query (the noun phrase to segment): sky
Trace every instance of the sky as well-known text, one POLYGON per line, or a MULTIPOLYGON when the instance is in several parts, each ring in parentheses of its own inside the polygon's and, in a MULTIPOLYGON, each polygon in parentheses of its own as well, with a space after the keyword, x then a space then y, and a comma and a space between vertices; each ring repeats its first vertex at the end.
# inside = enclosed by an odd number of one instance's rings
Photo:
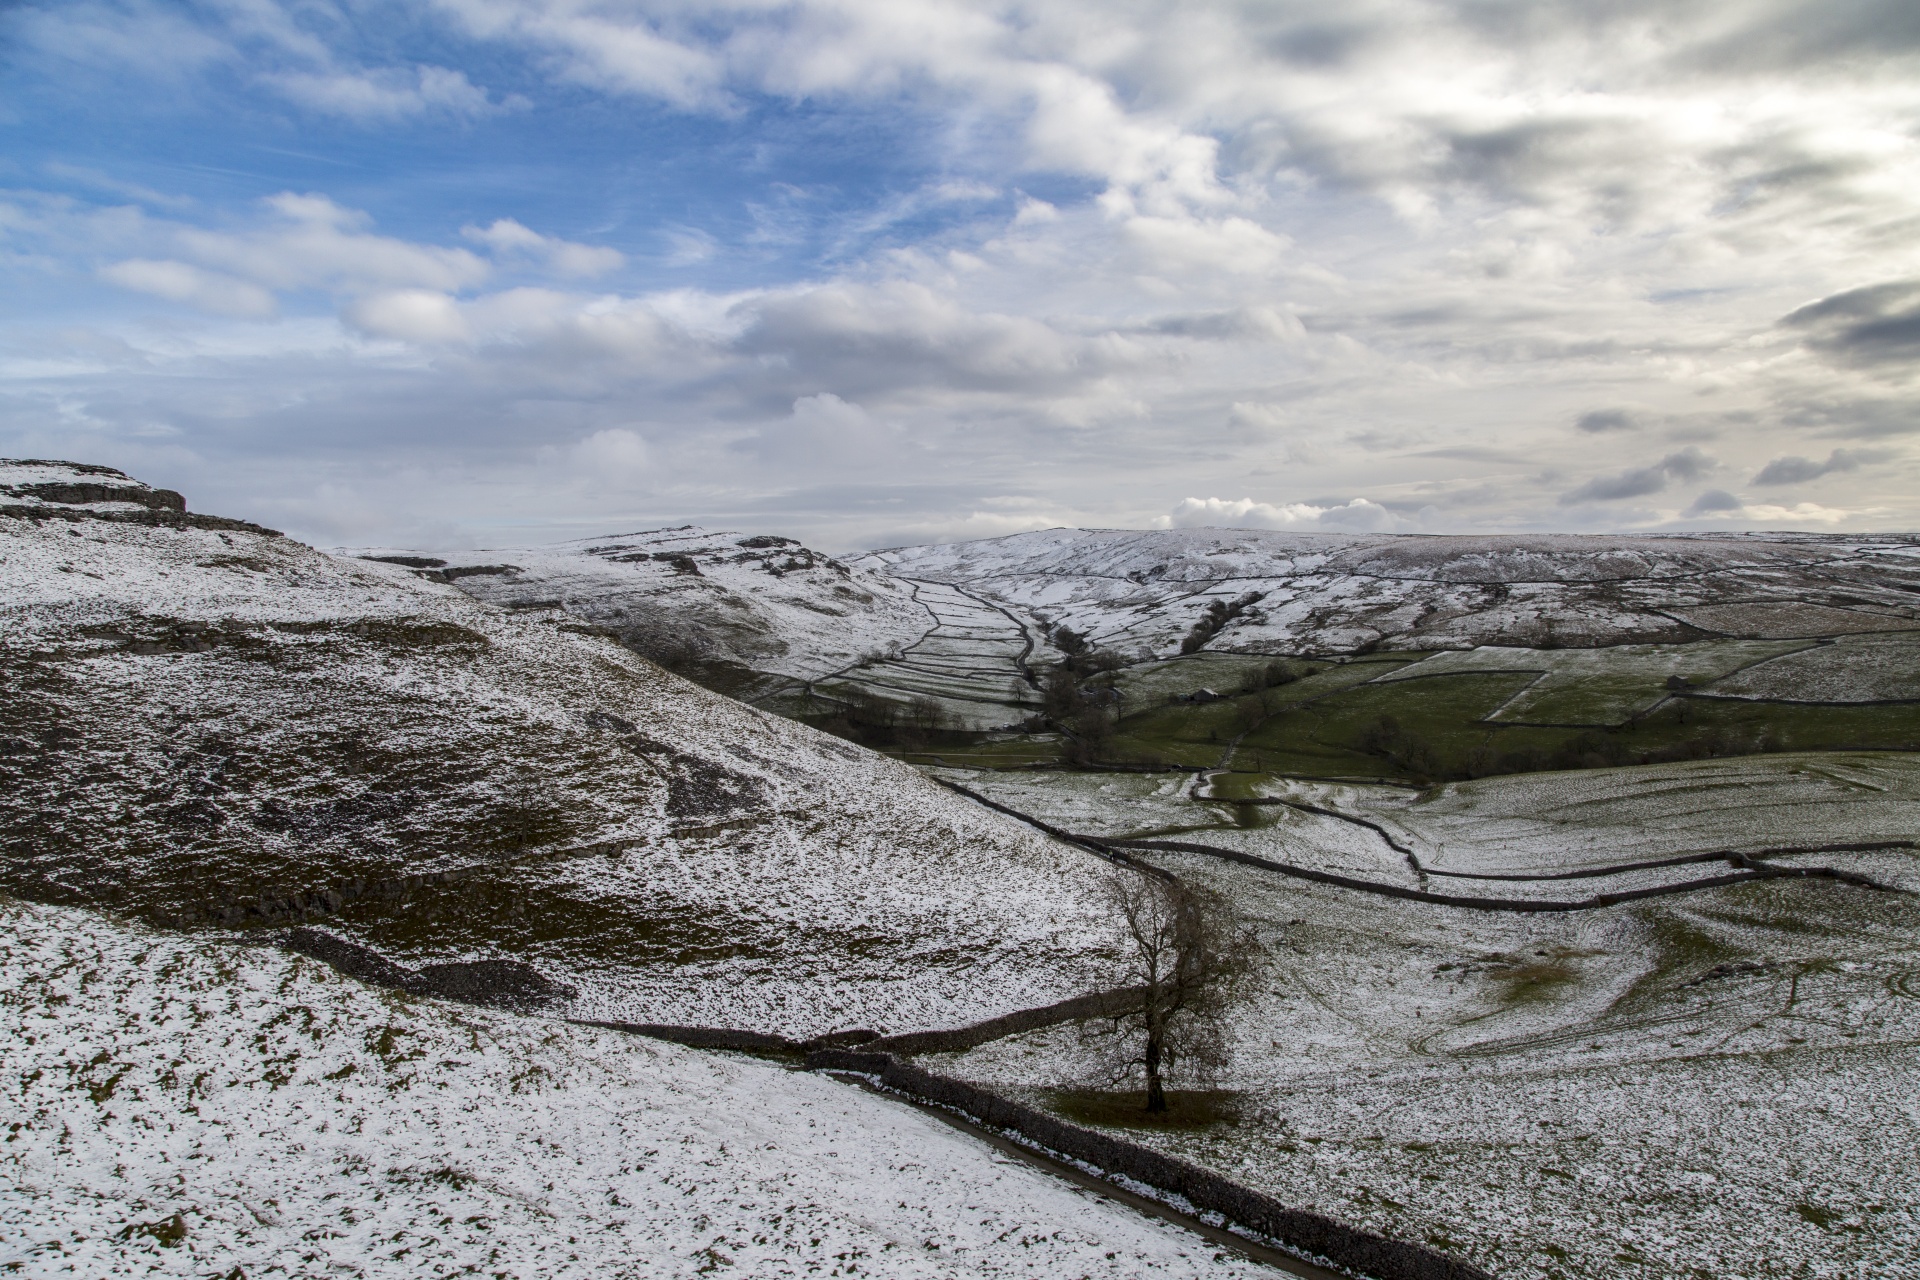
POLYGON ((0 0, 0 455, 100 462, 186 493, 192 508, 253 519, 326 546, 501 547, 684 523, 799 536, 828 551, 988 536, 1059 525, 1393 532, 1916 530, 1920 515, 1920 7, 1909 0, 1261 0, 702 0, 0 0))

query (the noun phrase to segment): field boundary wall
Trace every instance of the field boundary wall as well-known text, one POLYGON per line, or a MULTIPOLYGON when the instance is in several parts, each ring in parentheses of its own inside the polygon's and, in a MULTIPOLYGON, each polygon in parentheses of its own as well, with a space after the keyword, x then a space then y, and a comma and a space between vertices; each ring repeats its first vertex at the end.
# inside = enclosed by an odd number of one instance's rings
POLYGON ((1293 1208, 1209 1171, 1128 1140, 1069 1123, 969 1083, 930 1072, 886 1054, 854 1049, 822 1049, 807 1055, 809 1070, 849 1073, 869 1077, 885 1089, 954 1112, 1011 1135, 1040 1150, 1176 1199, 1175 1205, 1203 1216, 1213 1215, 1299 1255, 1373 1280, 1493 1280, 1484 1270, 1427 1246, 1389 1239, 1307 1210, 1293 1208))

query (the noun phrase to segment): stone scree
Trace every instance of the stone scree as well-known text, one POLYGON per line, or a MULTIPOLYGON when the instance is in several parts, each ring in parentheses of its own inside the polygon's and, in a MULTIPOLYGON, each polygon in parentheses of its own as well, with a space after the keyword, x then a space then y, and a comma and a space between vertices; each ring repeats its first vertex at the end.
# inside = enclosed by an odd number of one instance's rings
POLYGON ((806 1057, 807 1069, 869 1075, 885 1088, 964 1114, 992 1128, 1013 1132, 1045 1150, 1185 1199, 1197 1213, 1212 1214, 1309 1257, 1376 1280, 1493 1280, 1487 1272, 1425 1246, 1387 1239, 1311 1212, 1292 1208, 1196 1166, 1117 1137, 1073 1125, 961 1081, 934 1074, 885 1054, 843 1049, 821 1049, 806 1057))

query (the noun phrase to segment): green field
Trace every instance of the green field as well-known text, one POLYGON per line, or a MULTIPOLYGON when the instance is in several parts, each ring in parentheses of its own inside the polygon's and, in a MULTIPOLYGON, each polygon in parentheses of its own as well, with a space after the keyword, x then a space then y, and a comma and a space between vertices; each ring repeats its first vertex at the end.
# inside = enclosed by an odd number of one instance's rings
POLYGON ((1547 769, 1594 767, 1752 754, 1759 751, 1854 748, 1920 750, 1920 706, 1775 704, 1674 696, 1638 719, 1608 728, 1500 723, 1485 719, 1531 679, 1525 673, 1478 673, 1362 685, 1288 709, 1263 720, 1243 738, 1229 761, 1232 769, 1332 777, 1372 777, 1417 783, 1547 769))
POLYGON ((1438 653, 1383 679, 1407 680, 1468 673, 1534 672, 1538 675, 1488 716, 1503 722, 1555 725, 1604 726, 1619 725, 1653 708, 1668 696, 1671 679, 1701 687, 1767 660, 1815 646, 1810 640, 1722 640, 1683 645, 1624 645, 1598 649, 1544 649, 1488 647, 1438 653))
POLYGON ((1377 653, 1343 660, 1287 661, 1282 683, 1262 688, 1278 658, 1205 654, 1141 665, 1082 681, 1087 708, 1043 731, 991 735, 942 733, 917 741, 871 743, 918 764, 944 763, 979 768, 1083 767, 1228 769, 1321 778, 1370 779, 1419 785, 1493 775, 1730 757, 1780 750, 1920 750, 1920 703, 1790 702, 1719 696, 1718 684, 1773 661, 1845 657, 1842 647, 1809 649, 1805 641, 1715 641, 1686 646, 1625 646, 1612 650, 1487 649, 1438 653, 1377 653))

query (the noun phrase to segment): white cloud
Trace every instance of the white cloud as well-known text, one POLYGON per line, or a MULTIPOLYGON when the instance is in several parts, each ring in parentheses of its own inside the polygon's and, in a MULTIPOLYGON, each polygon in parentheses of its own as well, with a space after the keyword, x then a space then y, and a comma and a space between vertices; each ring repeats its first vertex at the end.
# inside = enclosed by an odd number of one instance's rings
POLYGON ((1790 526, 1810 524, 1834 526, 1874 514, 1871 509, 1857 509, 1851 510, 1826 507, 1809 502, 1803 502, 1788 506, 1754 503, 1744 508, 1745 519, 1762 523, 1780 523, 1790 526))
POLYGON ((630 480, 645 475, 652 470, 652 455, 646 440, 634 430, 623 428, 608 428, 596 432, 580 440, 571 451, 571 460, 575 467, 592 475, 615 481, 630 480))
POLYGON ((484 260, 465 249, 419 244, 362 231, 369 219, 318 194, 281 193, 263 202, 273 216, 253 230, 237 232, 182 228, 173 237, 181 252, 205 265, 277 291, 313 287, 354 291, 399 287, 444 291, 461 289, 482 282, 492 270, 484 260))
POLYGON ((1354 532, 1392 532, 1414 527, 1415 523, 1381 505, 1364 498, 1355 498, 1346 503, 1321 506, 1306 503, 1268 504, 1244 498, 1236 500, 1186 498, 1174 508, 1160 528, 1231 527, 1283 530, 1333 529, 1354 532))
POLYGON ((662 32, 656 18, 630 7, 605 9, 574 0, 514 4, 513 0, 437 0, 438 6, 458 19, 475 36, 528 45, 553 55, 562 74, 578 82, 611 91, 646 95, 686 108, 723 105, 724 62, 715 51, 699 47, 698 37, 679 41, 662 32))
POLYGON ((1030 197, 1026 197, 1021 200, 1013 221, 1015 226, 1057 222, 1061 216, 1058 207, 1051 203, 1030 197))
POLYGON ((277 314, 277 305, 272 293, 252 283, 176 261, 164 260, 130 259, 108 265, 99 271, 100 278, 119 286, 190 305, 221 315, 265 319, 277 314))
POLYGON ((541 235, 512 219, 497 219, 486 227, 470 225, 462 228, 462 235, 471 240, 486 245, 497 254, 520 254, 542 259, 559 275, 577 278, 599 276, 618 269, 625 264, 625 255, 608 247, 587 245, 541 235))
POLYGON ((395 120, 436 112, 463 117, 480 116, 498 110, 485 91, 472 83, 462 71, 436 66, 425 65, 408 68, 384 68, 355 71, 285 71, 263 77, 285 96, 309 108, 365 123, 395 120))
POLYGON ((345 308, 344 317, 351 325, 371 335, 427 344, 461 341, 471 336, 472 331, 456 300, 447 294, 423 289, 407 289, 380 293, 354 300, 345 308))
POLYGON ((860 406, 829 392, 795 398, 787 418, 764 424, 752 439, 742 443, 743 450, 789 474, 823 474, 841 476, 897 467, 907 442, 904 433, 860 406))
POLYGON ((1822 526, 1831 528, 1880 514, 1875 508, 1835 508, 1809 502, 1787 505, 1743 502, 1733 495, 1722 491, 1711 491, 1703 494, 1680 515, 1690 525, 1752 524, 1775 529, 1803 529, 1822 526))
POLYGON ((1229 272, 1240 278, 1269 274, 1283 265, 1289 240, 1241 216, 1210 220, 1187 217, 1155 217, 1142 215, 1126 219, 1122 225, 1127 239, 1137 250, 1149 270, 1158 273, 1194 272, 1229 272))

